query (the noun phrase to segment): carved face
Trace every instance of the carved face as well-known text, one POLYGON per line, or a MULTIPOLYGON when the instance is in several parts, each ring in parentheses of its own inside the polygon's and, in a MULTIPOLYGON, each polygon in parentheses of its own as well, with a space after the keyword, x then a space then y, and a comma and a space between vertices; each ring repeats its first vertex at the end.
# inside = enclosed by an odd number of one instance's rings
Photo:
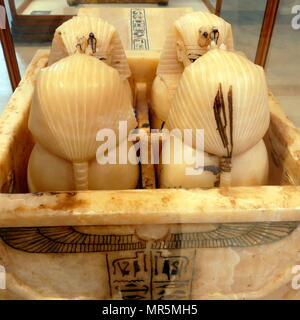
POLYGON ((106 42, 102 41, 102 43, 98 40, 96 39, 95 35, 91 32, 86 38, 85 36, 78 38, 78 39, 76 47, 76 50, 80 52, 81 53, 85 53, 85 54, 97 57, 100 60, 104 62, 108 65, 112 66, 112 58, 111 54, 112 48, 109 41, 108 44, 106 40, 106 42))
POLYGON ((185 68, 196 60, 201 56, 207 52, 212 45, 213 42, 215 46, 218 46, 219 32, 218 28, 213 26, 202 26, 197 30, 182 30, 185 32, 178 32, 178 38, 176 46, 178 61, 182 62, 185 68))
POLYGON ((229 51, 233 51, 233 41, 231 25, 221 18, 211 13, 199 11, 186 14, 175 21, 166 40, 160 57, 160 61, 157 70, 157 74, 181 74, 185 68, 200 57, 208 52, 210 48, 217 47, 221 48, 222 47, 229 51))
POLYGON ((104 62, 118 71, 122 79, 128 78, 131 74, 125 52, 116 29, 111 25, 105 21, 97 17, 77 16, 65 22, 59 27, 56 30, 49 57, 49 61, 50 65, 67 56, 72 55, 77 52, 92 56, 104 62))

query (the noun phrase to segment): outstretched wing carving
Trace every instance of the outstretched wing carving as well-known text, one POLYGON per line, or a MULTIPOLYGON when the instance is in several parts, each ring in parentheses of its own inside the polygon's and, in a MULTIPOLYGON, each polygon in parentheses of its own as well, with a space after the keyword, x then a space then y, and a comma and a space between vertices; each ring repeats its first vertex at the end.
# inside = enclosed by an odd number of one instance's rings
MULTIPOLYGON (((76 230, 72 227, 28 227, 26 228, 0 228, 0 236, 7 245, 16 249, 31 253, 79 253, 102 252, 119 251, 138 250, 146 248, 146 241, 139 239, 135 234, 125 235, 99 235, 83 233, 76 230)), ((278 241, 284 238, 293 232, 297 227, 300 222, 267 222, 263 223, 233 223, 219 224, 214 230, 201 232, 183 233, 173 233, 165 240, 160 240, 152 243, 152 249, 173 249, 196 248, 214 248, 237 247, 248 247, 262 245, 278 241)))
POLYGON ((248 247, 266 244, 278 241, 287 236, 295 230, 299 223, 297 222, 265 222, 263 223, 233 223, 219 224, 215 230, 206 232, 184 233, 177 233, 171 234, 170 240, 162 241, 153 244, 153 249, 163 249, 192 248, 215 248, 238 247, 248 247))
POLYGON ((0 236, 6 244, 16 249, 32 253, 84 253, 97 252, 120 251, 144 249, 146 246, 146 242, 140 240, 134 235, 99 235, 82 233, 76 230, 72 227, 31 227, 27 228, 0 228, 0 236))

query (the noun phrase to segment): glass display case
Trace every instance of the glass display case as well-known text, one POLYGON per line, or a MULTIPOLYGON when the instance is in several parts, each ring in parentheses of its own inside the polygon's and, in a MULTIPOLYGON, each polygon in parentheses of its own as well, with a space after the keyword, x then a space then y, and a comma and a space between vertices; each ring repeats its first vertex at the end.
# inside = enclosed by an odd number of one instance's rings
POLYGON ((267 0, 241 1, 235 0, 99 1, 0 0, 1 7, 7 9, 1 11, 1 41, 2 45, 0 89, 1 99, 0 142, 0 272, 8 274, 5 286, 0 282, 0 299, 112 299, 135 300, 250 299, 300 299, 298 279, 300 241, 300 95, 299 60, 300 4, 295 0, 267 0))
MULTIPOLYGON (((230 22, 234 31, 234 40, 238 48, 242 51, 253 61, 266 67, 266 72, 272 86, 272 75, 277 67, 281 65, 277 58, 282 55, 277 51, 282 52, 280 42, 283 41, 288 48, 285 52, 291 55, 285 68, 288 78, 294 73, 294 62, 298 44, 297 37, 298 33, 297 24, 297 1, 267 1, 258 1, 254 4, 241 3, 236 0, 224 1, 220 0, 208 1, 194 1, 187 2, 186 7, 191 7, 195 10, 202 10, 214 12, 230 22), (275 36, 272 40, 273 30, 275 27, 275 36), (294 20, 294 28, 291 21, 294 20), (279 5, 279 14, 277 14, 279 5)), ((13 38, 21 52, 19 62, 22 73, 38 47, 47 46, 47 42, 51 41, 55 30, 62 22, 67 20, 77 13, 80 8, 97 7, 129 7, 128 3, 80 3, 76 5, 71 5, 66 1, 52 1, 48 2, 42 1, 22 1, 10 0, 6 3, 9 13, 13 38)), ((283 97, 295 106, 298 97, 283 95, 283 91, 290 92, 290 90, 278 90, 280 102, 283 97)), ((181 1, 174 0, 167 5, 171 8, 182 7, 181 1)), ((133 3, 135 7, 147 6, 154 8, 159 4, 151 4, 133 3)), ((295 88, 298 84, 297 78, 293 78, 290 88, 295 88)), ((276 89, 271 91, 277 96, 276 90, 280 82, 279 78, 275 83, 276 89)), ((298 118, 292 107, 288 110, 294 117, 298 118)))

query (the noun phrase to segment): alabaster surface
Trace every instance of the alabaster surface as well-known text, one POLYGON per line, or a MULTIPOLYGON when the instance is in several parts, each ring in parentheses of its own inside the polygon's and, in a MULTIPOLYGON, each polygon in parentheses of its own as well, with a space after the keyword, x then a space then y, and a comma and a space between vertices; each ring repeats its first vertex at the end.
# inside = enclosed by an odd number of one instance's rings
POLYGON ((97 17, 79 16, 81 17, 74 17, 64 23, 56 29, 49 57, 49 65, 50 65, 67 56, 78 52, 90 55, 106 63, 119 71, 120 74, 123 79, 130 77, 130 71, 124 50, 118 34, 115 28, 107 22, 97 17))
POLYGON ((237 155, 254 146, 265 134, 270 124, 270 115, 268 101, 268 93, 265 76, 263 69, 236 53, 214 48, 185 69, 173 100, 166 124, 168 128, 193 129, 193 147, 195 147, 195 129, 204 129, 205 135, 204 147, 205 151, 219 156, 229 156, 222 134, 227 137, 230 151, 233 155, 237 155))
MULTIPOLYGON (((171 158, 170 164, 160 164, 157 170, 160 188, 211 188, 219 186, 220 182, 220 175, 221 171, 219 157, 205 152, 203 157, 204 161, 203 165, 196 164, 195 157, 197 152, 190 146, 186 145, 185 148, 186 155, 191 154, 191 165, 186 162, 182 152, 181 164, 176 163, 176 157, 178 157, 178 149, 175 148, 182 140, 175 137, 170 139, 170 147, 165 143, 162 149, 162 154, 170 148, 172 157, 171 158), (187 174, 187 169, 193 169, 195 174, 187 174), (197 175, 200 171, 204 171, 201 174, 197 175)), ((232 158, 231 179, 231 186, 256 186, 268 184, 269 162, 266 146, 262 139, 258 144, 241 154, 232 158)))
POLYGON ((97 8, 91 7, 78 8, 78 16, 98 17, 106 21, 109 21, 117 30, 126 53, 130 50, 139 51, 147 51, 147 45, 152 53, 161 51, 168 31, 173 24, 175 20, 188 13, 194 12, 192 8, 175 8, 141 7, 137 8, 121 7, 112 7, 102 6, 97 8))
MULTIPOLYGON (((299 264, 299 222, 300 176, 299 152, 300 138, 299 133, 270 94, 271 123, 265 139, 270 157, 272 179, 282 186, 238 187, 187 190, 183 189, 131 190, 35 193, 26 193, 26 167, 33 142, 28 127, 28 118, 37 71, 47 64, 47 52, 38 53, 0 120, 0 159, 1 169, 0 176, 1 190, 0 199, 0 264, 6 268, 6 290, 0 290, 0 299, 126 299, 130 298, 163 299, 300 299, 299 290, 292 289, 293 267, 299 264), (163 289, 158 281, 165 281, 163 289), (128 294, 128 284, 133 290, 128 294)), ((41 155, 57 163, 57 173, 62 175, 70 169, 70 162, 49 149, 41 155)), ((31 161, 45 146, 39 143, 35 146, 31 161)), ((145 94, 140 94, 140 105, 147 106, 145 94)), ((97 178, 98 172, 88 175, 88 183, 97 178)), ((245 161, 239 161, 241 172, 248 161, 246 156, 245 161)), ((135 167, 125 169, 134 176, 135 167)), ((239 177, 247 177, 247 169, 239 177)), ((264 149, 263 143, 259 142, 262 154, 264 149)), ((88 172, 93 169, 89 160, 88 172)), ((119 176, 120 183, 128 183, 119 176)), ((71 179, 65 178, 68 183, 74 183, 71 179)), ((50 175, 48 168, 43 170, 50 175)))
MULTIPOLYGON (((89 170, 103 171, 103 167, 97 170, 92 163, 96 163, 95 159, 97 150, 104 138, 99 138, 100 142, 96 140, 98 131, 102 129, 110 130, 113 134, 118 132, 119 121, 124 121, 128 124, 124 137, 117 135, 114 140, 110 140, 109 143, 117 143, 127 141, 127 133, 136 127, 136 122, 133 109, 131 96, 125 79, 121 78, 118 71, 99 60, 85 54, 77 53, 61 60, 47 68, 42 69, 38 75, 35 93, 29 117, 29 128, 37 141, 44 149, 59 158, 52 158, 55 164, 60 167, 61 158, 73 166, 75 185, 76 189, 87 189, 91 188, 89 184, 89 170)), ((46 153, 43 157, 43 148, 36 149, 28 170, 28 176, 31 182, 30 187, 36 185, 34 177, 42 173, 41 166, 50 165, 46 162, 38 166, 38 159, 48 158, 46 153)), ((49 189, 43 183, 43 190, 53 190, 52 182, 49 181, 49 189)), ((127 184, 128 187, 137 183, 136 173, 132 178, 133 182, 127 184)), ((104 180, 98 185, 103 188, 104 180)), ((105 179, 108 185, 109 181, 105 179)), ((70 177, 70 181, 74 178, 70 177)))
MULTIPOLYGON (((161 186, 169 187, 181 185, 180 181, 185 181, 184 186, 188 187, 190 181, 192 187, 201 186, 211 187, 224 186, 259 185, 267 182, 268 170, 268 156, 264 144, 261 140, 267 132, 270 122, 270 114, 268 102, 268 93, 264 71, 261 67, 256 65, 237 53, 223 49, 213 48, 184 69, 180 79, 164 126, 170 130, 180 139, 184 134, 186 139, 182 142, 199 151, 204 151, 211 156, 205 155, 210 178, 215 177, 214 183, 205 180, 207 174, 191 177, 184 177, 185 167, 181 165, 181 175, 177 175, 176 169, 172 175, 173 163, 168 167, 167 163, 159 175, 167 174, 160 181, 161 186), (203 144, 198 144, 198 132, 199 128, 203 130, 204 140, 203 144), (212 155, 216 164, 210 164, 212 155), (255 153, 263 161, 257 161, 255 153), (219 170, 215 170, 217 162, 219 170), (248 174, 241 174, 246 170, 248 174), (173 174, 174 183, 171 182, 173 174)), ((198 167, 198 163, 194 162, 191 167, 198 167)), ((164 100, 167 106, 167 95, 164 100)), ((178 148, 173 147, 173 153, 178 148)), ((159 95, 163 96, 162 92, 162 88, 159 95)), ((204 170, 206 165, 204 160, 204 170)))
POLYGON ((166 121, 171 101, 177 88, 180 77, 185 68, 207 52, 212 47, 222 47, 228 50, 233 50, 233 39, 231 25, 221 18, 213 14, 205 12, 194 12, 184 15, 176 20, 165 40, 157 70, 157 77, 153 83, 152 92, 152 108, 158 118, 162 121, 166 121))
MULTIPOLYGON (((44 249, 48 247, 49 253, 29 253, 14 249, 1 242, 1 261, 7 268, 7 290, 1 292, 1 299, 12 297, 23 299, 128 299, 132 298, 149 299, 243 299, 267 298, 269 294, 278 299, 297 297, 297 290, 292 289, 293 267, 299 262, 298 258, 300 232, 298 228, 292 232, 294 227, 287 225, 279 227, 275 225, 267 230, 265 225, 240 226, 241 233, 240 240, 232 240, 231 247, 226 247, 230 240, 222 240, 222 236, 231 234, 233 239, 240 233, 232 230, 233 225, 225 225, 219 226, 221 234, 220 239, 214 235, 214 242, 206 242, 199 239, 210 239, 217 225, 168 225, 160 226, 154 225, 147 228, 139 226, 87 227, 46 229, 40 228, 40 242, 44 238, 44 249), (50 246, 46 239, 55 239, 59 234, 62 244, 68 239, 73 239, 73 253, 56 253, 58 247, 50 246), (268 244, 267 238, 279 231, 286 236, 268 244), (172 238, 175 234, 182 235, 182 243, 172 247, 172 238), (247 241, 248 236, 252 239, 261 239, 267 243, 255 246, 251 239, 247 241), (75 245, 77 238, 86 238, 85 245, 75 245), (124 248, 130 248, 134 242, 139 249, 124 249, 118 251, 124 241, 124 248), (245 247, 234 247, 239 241, 245 241, 245 247), (87 247, 87 243, 94 238, 94 246, 87 247), (99 245, 106 235, 108 243, 99 245), (204 243, 209 244, 213 247, 205 248, 204 243), (165 266, 170 263, 169 272, 165 266), (130 284, 131 291, 125 290, 130 284), (80 252, 90 248, 90 252, 80 252), (193 238, 189 238, 188 234, 193 234, 193 238), (119 239, 118 244, 112 240, 119 239), (103 253, 96 250, 106 250, 103 253), (162 280, 165 286, 162 290, 162 280)), ((27 236, 36 232, 28 229, 27 236)), ((71 246, 65 245, 65 250, 71 250, 71 246)), ((38 246, 34 247, 38 251, 38 246)))
MULTIPOLYGON (((49 152, 37 143, 34 147, 29 159, 28 168, 28 185, 31 192, 57 191, 72 190, 76 190, 73 171, 72 163, 49 152)), ((89 161, 87 174, 88 176, 88 186, 90 190, 112 190, 133 189, 137 187, 139 176, 139 169, 138 165, 129 162, 126 164, 99 164, 96 158, 89 161)), ((127 147, 129 148, 133 147, 133 142, 122 141, 123 145, 128 143, 127 147)), ((116 153, 116 159, 118 163, 119 145, 116 149, 111 151, 116 153)))

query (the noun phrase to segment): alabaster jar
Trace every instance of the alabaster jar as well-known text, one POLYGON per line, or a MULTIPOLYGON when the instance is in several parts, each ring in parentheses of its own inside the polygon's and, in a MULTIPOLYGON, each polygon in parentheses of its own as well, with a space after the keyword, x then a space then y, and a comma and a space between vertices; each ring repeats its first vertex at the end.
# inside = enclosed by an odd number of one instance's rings
POLYGON ((78 16, 65 22, 56 29, 52 43, 49 59, 49 66, 63 58, 78 52, 86 54, 94 57, 109 65, 117 70, 123 79, 130 77, 130 70, 122 44, 116 29, 112 25, 98 17, 78 16))
MULTIPOLYGON (((160 163, 157 170, 159 183, 159 188, 212 188, 220 185, 221 166, 219 157, 205 152, 200 153, 196 156, 196 150, 190 146, 182 144, 182 139, 175 136, 170 138, 162 147, 160 163), (170 163, 163 164, 163 156, 170 150, 170 163)), ((253 186, 266 185, 268 182, 269 164, 267 150, 264 141, 260 140, 255 146, 243 153, 232 158, 231 177, 231 186, 253 186)))
POLYGON ((231 51, 233 48, 233 38, 231 25, 221 18, 211 13, 199 11, 187 14, 181 17, 175 21, 168 34, 161 52, 160 60, 157 68, 156 77, 153 83, 152 90, 152 103, 151 107, 156 117, 161 121, 166 121, 173 97, 177 88, 182 73, 184 69, 210 50, 213 47, 221 47, 231 51))
POLYGON ((268 91, 264 72, 262 67, 256 65, 241 55, 237 53, 215 48, 211 50, 185 69, 183 73, 173 99, 165 126, 171 130, 176 129, 182 130, 189 129, 188 136, 191 147, 196 148, 196 137, 198 128, 204 130, 205 136, 203 150, 220 158, 221 171, 220 176, 220 186, 232 186, 231 180, 232 158, 238 156, 254 147, 264 136, 268 129, 270 121, 270 114, 268 102, 268 91))
MULTIPOLYGON (((187 68, 183 74, 173 100, 166 124, 169 129, 193 129, 191 134, 195 137, 196 129, 204 129, 205 135, 204 147, 205 151, 219 156, 239 155, 255 145, 265 134, 270 124, 270 115, 268 101, 268 91, 263 68, 255 64, 236 53, 214 48, 187 68)), ((196 140, 193 138, 193 148, 196 140)))
MULTIPOLYGON (((132 104, 131 95, 126 84, 126 80, 121 78, 118 71, 99 60, 84 54, 76 53, 57 62, 49 67, 42 69, 39 73, 29 117, 29 128, 40 147, 35 147, 28 170, 28 176, 35 191, 38 184, 35 179, 40 174, 47 174, 47 170, 43 171, 37 162, 42 161, 44 166, 48 166, 52 163, 57 170, 62 170, 65 176, 70 175, 66 181, 66 185, 73 185, 70 181, 74 181, 75 189, 104 188, 109 188, 110 184, 109 177, 104 172, 104 167, 96 168, 95 156, 100 143, 98 134, 105 130, 115 138, 109 141, 115 145, 109 146, 116 149, 120 142, 127 141, 127 134, 137 126, 132 104), (123 137, 117 134, 121 120, 126 123, 126 130, 123 137), (96 184, 92 182, 95 177, 100 175, 104 178, 96 184), (44 161, 47 157, 50 162, 44 161)), ((137 186, 137 163, 133 173, 132 180, 125 184, 126 188, 137 186)), ((54 174, 48 185, 42 184, 43 190, 53 190, 56 184, 54 174)), ((118 164, 114 164, 116 168, 108 167, 108 172, 116 172, 118 164)), ((120 180, 120 187, 125 185, 120 180)))
MULTIPOLYGON (((49 152, 39 144, 36 144, 31 154, 28 165, 28 184, 30 192, 58 191, 75 190, 76 188, 72 163, 49 152)), ((118 164, 118 155, 117 158, 117 163, 99 163, 102 159, 93 159, 89 161, 87 173, 88 185, 89 190, 112 190, 133 189, 137 187, 139 176, 139 168, 137 164, 129 162, 125 164, 118 164)), ((124 144, 128 144, 128 148, 134 147, 132 142, 127 142, 126 140, 121 143, 124 144)), ((117 156, 119 151, 119 145, 115 150, 117 156)))

